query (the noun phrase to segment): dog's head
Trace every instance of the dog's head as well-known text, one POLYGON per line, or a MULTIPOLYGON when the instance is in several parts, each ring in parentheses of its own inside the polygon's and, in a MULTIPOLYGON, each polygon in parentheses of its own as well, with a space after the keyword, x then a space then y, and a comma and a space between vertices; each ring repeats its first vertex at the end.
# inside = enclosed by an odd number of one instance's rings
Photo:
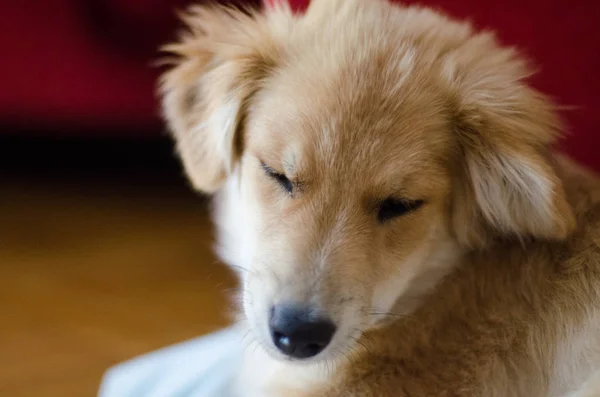
POLYGON ((412 311, 421 296, 449 270, 467 249, 478 249, 497 237, 563 239, 575 224, 560 181, 553 170, 548 147, 558 134, 558 123, 548 101, 521 81, 529 72, 511 49, 500 48, 490 34, 473 34, 470 28, 427 10, 392 6, 383 1, 347 0, 314 0, 305 15, 295 16, 284 5, 261 14, 218 8, 194 8, 185 17, 189 30, 178 43, 167 48, 178 56, 161 82, 164 111, 189 178, 199 191, 217 193, 217 222, 221 228, 222 254, 242 271, 244 312, 255 338, 272 354, 297 358, 328 359, 349 349, 362 332, 391 316, 412 311))

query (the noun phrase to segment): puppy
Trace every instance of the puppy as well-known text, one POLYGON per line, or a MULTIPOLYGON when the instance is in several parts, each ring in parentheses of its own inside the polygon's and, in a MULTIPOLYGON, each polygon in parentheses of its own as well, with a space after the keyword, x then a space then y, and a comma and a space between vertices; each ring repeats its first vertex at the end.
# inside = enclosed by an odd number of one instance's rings
POLYGON ((394 5, 380 0, 314 0, 304 15, 294 15, 285 4, 260 13, 213 7, 193 7, 184 17, 188 29, 178 42, 166 48, 175 58, 160 82, 164 113, 191 184, 200 191, 214 195, 220 257, 238 271, 242 288, 242 323, 250 345, 238 381, 240 396, 310 396, 314 397, 421 396, 560 396, 579 392, 600 367, 600 184, 595 177, 551 149, 562 129, 551 102, 524 82, 531 72, 514 50, 500 46, 491 33, 475 33, 471 27, 427 9, 394 5))

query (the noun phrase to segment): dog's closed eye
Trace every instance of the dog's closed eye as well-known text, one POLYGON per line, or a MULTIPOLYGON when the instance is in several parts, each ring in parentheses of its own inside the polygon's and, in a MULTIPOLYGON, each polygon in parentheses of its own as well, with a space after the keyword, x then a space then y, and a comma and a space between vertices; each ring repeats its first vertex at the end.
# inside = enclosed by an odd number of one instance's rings
POLYGON ((272 168, 263 162, 261 165, 263 169, 268 176, 274 180, 289 194, 293 194, 294 188, 294 183, 287 178, 284 174, 277 171, 272 168))
POLYGON ((383 223, 392 219, 402 216, 418 209, 424 204, 424 200, 418 200, 398 199, 390 197, 380 203, 377 209, 377 217, 379 222, 383 223))

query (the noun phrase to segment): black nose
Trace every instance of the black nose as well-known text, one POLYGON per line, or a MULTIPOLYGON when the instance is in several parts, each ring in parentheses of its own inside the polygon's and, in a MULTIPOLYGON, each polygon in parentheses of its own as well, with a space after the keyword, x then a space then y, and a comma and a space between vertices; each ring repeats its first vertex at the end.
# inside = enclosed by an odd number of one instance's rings
POLYGON ((280 351, 291 357, 303 359, 315 356, 323 350, 330 342, 335 332, 336 328, 332 321, 315 313, 308 308, 285 305, 273 307, 271 314, 270 323, 271 335, 275 344, 280 351))

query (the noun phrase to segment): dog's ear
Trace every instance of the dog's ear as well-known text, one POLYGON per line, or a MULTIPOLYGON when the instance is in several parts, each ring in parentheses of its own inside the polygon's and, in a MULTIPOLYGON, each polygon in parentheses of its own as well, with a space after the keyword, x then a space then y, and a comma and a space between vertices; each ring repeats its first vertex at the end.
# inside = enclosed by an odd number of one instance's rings
POLYGON ((167 62, 172 66, 161 78, 160 85, 163 113, 175 141, 186 172, 195 188, 210 194, 219 188, 238 160, 243 143, 243 129, 246 112, 253 95, 261 88, 261 83, 278 63, 281 47, 278 42, 288 25, 292 14, 287 7, 276 7, 262 14, 221 7, 195 6, 181 16, 188 28, 177 43, 166 46, 163 49, 174 56, 167 62))
POLYGON ((552 104, 523 81, 530 75, 526 63, 511 49, 499 49, 492 35, 483 34, 472 39, 448 57, 445 72, 452 84, 455 97, 454 127, 459 149, 459 166, 453 206, 454 228, 461 241, 470 245, 484 243, 490 235, 510 235, 520 238, 534 237, 548 239, 563 239, 575 228, 575 220, 561 181, 555 170, 552 160, 551 146, 560 134, 561 126, 552 104))

